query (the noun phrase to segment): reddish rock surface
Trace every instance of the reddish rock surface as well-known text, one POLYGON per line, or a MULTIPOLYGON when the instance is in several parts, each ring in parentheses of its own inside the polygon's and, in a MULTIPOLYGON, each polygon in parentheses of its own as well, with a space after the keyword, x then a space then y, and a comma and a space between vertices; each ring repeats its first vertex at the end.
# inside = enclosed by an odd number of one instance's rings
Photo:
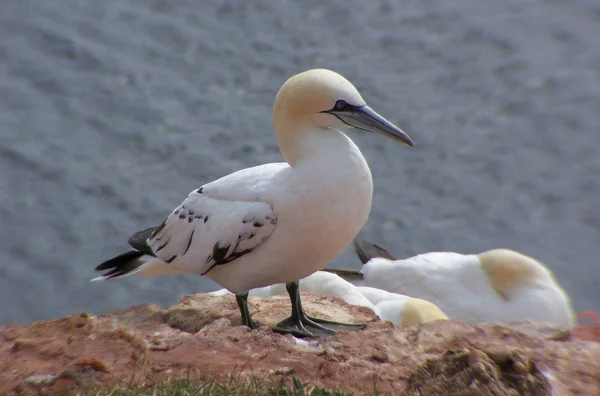
MULTIPOLYGON (((234 297, 199 294, 185 297, 178 305, 165 310, 153 305, 141 305, 99 316, 80 314, 52 321, 42 321, 24 326, 11 325, 0 329, 0 395, 41 386, 53 393, 85 386, 90 383, 100 386, 113 386, 121 380, 143 383, 149 377, 160 380, 191 376, 209 376, 226 380, 232 375, 266 377, 295 375, 304 381, 323 386, 353 390, 360 394, 371 391, 375 383, 379 391, 410 394, 504 395, 512 389, 519 394, 545 395, 551 390, 558 395, 600 395, 600 343, 577 339, 548 325, 526 322, 507 324, 471 324, 455 321, 440 321, 401 329, 388 322, 381 322, 366 308, 351 306, 332 298, 303 295, 303 302, 309 314, 341 321, 369 323, 366 330, 340 334, 324 339, 298 341, 292 337, 275 334, 265 327, 252 331, 242 326, 234 297)), ((289 314, 290 306, 286 295, 270 298, 250 298, 253 319, 270 326, 289 314)))

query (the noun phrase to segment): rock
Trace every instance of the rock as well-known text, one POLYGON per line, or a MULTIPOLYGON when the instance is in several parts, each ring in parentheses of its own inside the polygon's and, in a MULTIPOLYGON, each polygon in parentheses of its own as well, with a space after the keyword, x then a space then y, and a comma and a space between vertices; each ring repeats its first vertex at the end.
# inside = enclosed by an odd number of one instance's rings
POLYGON ((528 320, 505 323, 503 325, 512 329, 529 335, 533 337, 551 340, 562 340, 568 338, 571 334, 572 329, 554 323, 540 322, 536 322, 528 320))
POLYGON ((406 396, 437 395, 495 396, 516 395, 546 396, 551 394, 551 385, 544 375, 538 370, 534 363, 517 351, 501 350, 491 353, 475 349, 465 348, 461 350, 449 350, 436 357, 427 359, 412 372, 407 382, 406 396))
POLYGON ((216 331, 222 330, 223 328, 230 327, 232 324, 231 320, 226 318, 220 318, 209 324, 205 326, 194 335, 198 336, 201 336, 209 334, 216 331))
POLYGON ((55 380, 56 377, 52 375, 34 375, 27 378, 23 381, 24 384, 32 386, 39 386, 48 385, 52 384, 55 380))
MULTIPOLYGON (((424 395, 456 390, 455 394, 539 394, 550 387, 560 394, 596 394, 600 384, 600 343, 580 340, 572 336, 554 337, 560 330, 547 325, 533 322, 519 322, 504 324, 472 324, 449 320, 409 326, 402 329, 388 322, 381 322, 366 308, 350 306, 336 299, 303 294, 303 303, 309 314, 339 321, 369 323, 365 330, 342 333, 323 339, 299 339, 274 333, 266 326, 252 331, 240 325, 239 311, 233 296, 213 296, 199 294, 184 297, 180 303, 166 310, 147 304, 96 316, 78 314, 52 321, 42 321, 23 326, 11 325, 0 329, 0 395, 29 386, 24 382, 33 375, 55 375, 54 381, 39 383, 47 394, 82 393, 85 386, 114 386, 122 379, 133 382, 203 376, 228 381, 231 375, 243 377, 294 376, 300 380, 327 387, 347 389, 362 394, 376 383, 379 393, 407 391, 424 395), (444 385, 440 373, 454 374, 444 385)), ((270 327, 291 313, 289 300, 285 295, 272 298, 250 297, 250 310, 254 319, 270 327)))
POLYGON ((320 352, 319 351, 319 356, 335 356, 335 351, 333 348, 329 347, 324 349, 320 352))
POLYGON ((12 350, 16 353, 22 351, 29 349, 34 350, 35 352, 49 357, 61 355, 65 352, 67 346, 65 341, 54 338, 17 338, 14 342, 12 350))

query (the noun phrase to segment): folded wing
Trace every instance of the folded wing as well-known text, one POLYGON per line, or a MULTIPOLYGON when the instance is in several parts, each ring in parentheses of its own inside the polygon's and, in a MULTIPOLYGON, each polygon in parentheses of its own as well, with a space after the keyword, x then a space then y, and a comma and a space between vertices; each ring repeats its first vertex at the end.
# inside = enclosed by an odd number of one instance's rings
POLYGON ((275 212, 269 204, 261 202, 232 201, 213 198, 203 193, 201 188, 189 194, 188 198, 168 216, 160 226, 141 231, 133 235, 129 241, 130 245, 141 252, 155 256, 177 270, 204 274, 217 265, 222 265, 232 261, 252 251, 268 238, 276 227, 277 219, 275 212))

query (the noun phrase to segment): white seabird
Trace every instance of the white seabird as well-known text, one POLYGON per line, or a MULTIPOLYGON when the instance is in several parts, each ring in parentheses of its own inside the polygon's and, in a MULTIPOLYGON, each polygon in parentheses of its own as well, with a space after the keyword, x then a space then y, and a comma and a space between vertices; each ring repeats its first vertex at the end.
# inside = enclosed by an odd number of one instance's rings
POLYGON ((388 320, 401 327, 405 327, 416 324, 421 324, 439 320, 448 320, 448 316, 438 307, 434 304, 426 300, 396 294, 405 298, 399 299, 382 300, 375 306, 378 312, 378 316, 383 320, 388 320))
POLYGON ((327 335, 334 331, 318 323, 327 323, 335 328, 335 323, 308 317, 302 309, 298 289, 298 280, 322 268, 347 247, 366 221, 371 205, 373 184, 370 170, 358 147, 338 128, 351 127, 388 136, 412 146, 410 137, 370 108, 352 84, 339 74, 325 69, 316 69, 298 74, 285 82, 276 97, 273 113, 275 131, 281 152, 286 162, 266 164, 238 171, 196 189, 158 226, 137 232, 128 241, 134 249, 98 265, 96 271, 109 270, 95 280, 113 278, 134 274, 151 275, 174 273, 196 273, 208 277, 235 294, 244 324, 251 328, 257 327, 250 315, 247 304, 248 290, 284 282, 292 302, 292 315, 278 324, 274 330, 299 336, 327 335))
POLYGON ((375 313, 383 320, 388 320, 397 325, 404 327, 414 324, 419 324, 437 320, 448 320, 447 315, 437 306, 429 301, 400 294, 391 292, 373 287, 365 286, 355 286, 355 290, 359 292, 375 306, 375 313))
MULTIPOLYGON (((374 288, 368 287, 356 286, 342 277, 327 271, 318 271, 300 280, 299 291, 324 296, 338 298, 351 305, 366 307, 370 309, 382 320, 388 320, 397 325, 404 327, 414 324, 419 324, 437 320, 449 319, 438 307, 428 301, 397 294, 374 288)), ((285 284, 277 284, 269 286, 250 290, 249 296, 270 297, 287 292, 285 284)), ((231 294, 226 288, 207 293, 214 296, 219 296, 231 294)))
MULTIPOLYGON (((354 285, 335 274, 323 271, 319 271, 299 280, 299 291, 316 295, 327 296, 341 299, 348 304, 367 307, 377 314, 375 305, 368 300, 354 285)), ((250 290, 249 297, 270 297, 287 292, 285 283, 279 283, 273 285, 250 290)), ((231 294, 226 288, 207 293, 214 296, 219 296, 231 294)))
MULTIPOLYGON (((429 301, 437 306, 452 319, 475 323, 480 322, 506 322, 522 320, 538 320, 557 324, 571 328, 576 322, 574 310, 569 296, 557 281, 551 271, 541 263, 530 257, 508 249, 496 249, 477 254, 466 255, 452 252, 433 252, 422 254, 403 260, 397 260, 381 247, 363 240, 356 240, 353 245, 363 265, 359 275, 368 286, 429 301)), ((353 271, 343 270, 344 276, 350 276, 353 271)))

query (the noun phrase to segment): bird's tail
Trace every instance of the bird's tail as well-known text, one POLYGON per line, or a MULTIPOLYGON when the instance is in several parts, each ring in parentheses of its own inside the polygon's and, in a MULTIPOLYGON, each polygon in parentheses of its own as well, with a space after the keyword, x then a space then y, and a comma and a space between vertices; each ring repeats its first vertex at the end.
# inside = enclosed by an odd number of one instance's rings
POLYGON ((100 271, 109 270, 109 271, 98 277, 92 279, 89 281, 96 281, 121 277, 137 273, 144 269, 144 264, 148 263, 151 260, 155 260, 155 258, 142 252, 135 250, 131 250, 106 261, 96 267, 95 270, 100 271))
POLYGON ((354 250, 361 261, 363 265, 372 259, 379 257, 395 261, 396 259, 389 253, 383 248, 377 245, 367 241, 356 238, 353 243, 354 250))

